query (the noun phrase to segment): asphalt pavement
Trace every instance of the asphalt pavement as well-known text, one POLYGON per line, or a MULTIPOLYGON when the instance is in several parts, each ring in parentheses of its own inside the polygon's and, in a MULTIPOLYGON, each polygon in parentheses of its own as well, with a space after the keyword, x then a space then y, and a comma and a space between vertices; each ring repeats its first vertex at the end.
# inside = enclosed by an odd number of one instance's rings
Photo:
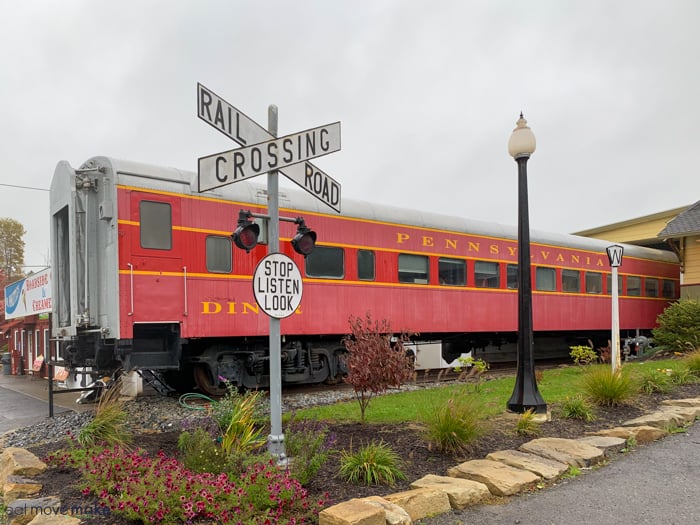
MULTIPOLYGON (((42 421, 49 417, 49 399, 48 380, 26 376, 0 375, 0 434, 42 421)), ((81 393, 60 393, 54 395, 54 415, 69 410, 80 411, 93 409, 91 405, 80 405, 75 402, 81 393)))
POLYGON ((500 525, 602 525, 649 524, 679 525, 700 524, 700 421, 682 433, 672 434, 659 441, 636 447, 626 454, 619 454, 606 465, 583 472, 580 476, 560 482, 556 486, 544 489, 540 492, 510 498, 503 504, 477 506, 419 521, 425 525, 455 525, 459 524, 500 525))

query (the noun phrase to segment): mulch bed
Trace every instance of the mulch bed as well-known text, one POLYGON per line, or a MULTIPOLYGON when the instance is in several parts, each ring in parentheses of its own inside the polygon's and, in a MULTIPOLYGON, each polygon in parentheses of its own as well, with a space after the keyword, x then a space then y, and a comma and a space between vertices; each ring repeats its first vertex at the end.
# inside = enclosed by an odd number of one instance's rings
MULTIPOLYGON (((492 451, 514 449, 534 438, 530 436, 519 436, 514 431, 516 419, 514 415, 505 415, 488 421, 488 431, 467 453, 455 454, 442 454, 426 441, 420 426, 412 424, 389 425, 359 424, 332 424, 328 426, 335 439, 335 450, 355 450, 373 441, 386 443, 404 459, 403 470, 408 480, 399 482, 394 487, 357 485, 346 483, 337 476, 339 454, 334 454, 318 473, 307 488, 314 498, 322 499, 330 505, 353 498, 387 494, 409 489, 409 483, 429 474, 445 475, 449 468, 467 460, 483 458, 492 451)), ((700 383, 678 387, 672 394, 655 394, 640 396, 634 404, 596 410, 597 417, 592 423, 557 417, 556 407, 552 407, 554 415, 552 421, 542 424, 539 437, 577 438, 600 429, 613 427, 655 409, 663 399, 700 397, 700 383)), ((45 486, 39 496, 58 496, 65 507, 95 504, 85 499, 75 486, 77 472, 50 469, 36 478, 45 486)), ((136 435, 133 442, 153 455, 161 450, 170 455, 176 455, 178 432, 167 432, 136 435)), ((137 523, 115 516, 96 516, 82 516, 84 523, 95 525, 100 524, 126 525, 137 523)), ((53 444, 31 448, 40 458, 60 446, 53 444)))

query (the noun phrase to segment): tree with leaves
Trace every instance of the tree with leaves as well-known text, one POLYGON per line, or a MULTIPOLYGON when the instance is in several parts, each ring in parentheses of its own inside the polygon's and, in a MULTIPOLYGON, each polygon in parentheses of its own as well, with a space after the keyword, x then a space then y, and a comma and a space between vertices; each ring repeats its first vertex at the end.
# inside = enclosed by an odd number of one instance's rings
POLYGON ((0 288, 4 289, 6 285, 20 279, 24 276, 22 269, 24 262, 24 252, 25 244, 23 237, 26 232, 22 224, 14 219, 8 218, 0 218, 0 288))
POLYGON ((390 387, 398 388, 412 377, 414 370, 413 354, 405 350, 404 343, 410 340, 407 331, 394 337, 388 320, 373 320, 369 312, 363 318, 350 315, 349 322, 351 334, 345 336, 342 341, 348 351, 344 358, 348 373, 343 380, 353 386, 360 407, 361 423, 365 423, 365 412, 374 395, 385 392, 390 387))

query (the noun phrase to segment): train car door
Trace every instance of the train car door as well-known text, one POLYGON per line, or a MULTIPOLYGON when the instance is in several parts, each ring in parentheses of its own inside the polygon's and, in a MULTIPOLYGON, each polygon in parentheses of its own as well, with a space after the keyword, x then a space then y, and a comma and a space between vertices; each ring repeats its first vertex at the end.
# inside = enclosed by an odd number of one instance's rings
POLYGON ((130 197, 130 216, 131 232, 127 265, 129 269, 129 299, 124 304, 130 305, 126 317, 131 325, 133 341, 129 363, 130 367, 153 368, 174 368, 178 366, 181 350, 179 334, 187 317, 187 276, 183 261, 182 219, 180 201, 174 196, 132 191, 130 197))

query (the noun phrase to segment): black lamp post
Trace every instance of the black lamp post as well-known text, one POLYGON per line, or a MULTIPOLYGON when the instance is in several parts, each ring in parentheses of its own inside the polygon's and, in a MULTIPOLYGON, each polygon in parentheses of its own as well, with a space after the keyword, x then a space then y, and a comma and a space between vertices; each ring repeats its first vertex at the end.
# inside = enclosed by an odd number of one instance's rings
POLYGON ((535 150, 536 144, 535 137, 521 113, 508 144, 508 150, 518 164, 518 327, 517 372, 514 390, 507 404, 507 409, 513 412, 522 413, 530 409, 537 413, 546 413, 547 406, 538 390, 534 370, 534 348, 532 312, 532 294, 528 200, 527 183, 527 162, 530 156, 535 150))

